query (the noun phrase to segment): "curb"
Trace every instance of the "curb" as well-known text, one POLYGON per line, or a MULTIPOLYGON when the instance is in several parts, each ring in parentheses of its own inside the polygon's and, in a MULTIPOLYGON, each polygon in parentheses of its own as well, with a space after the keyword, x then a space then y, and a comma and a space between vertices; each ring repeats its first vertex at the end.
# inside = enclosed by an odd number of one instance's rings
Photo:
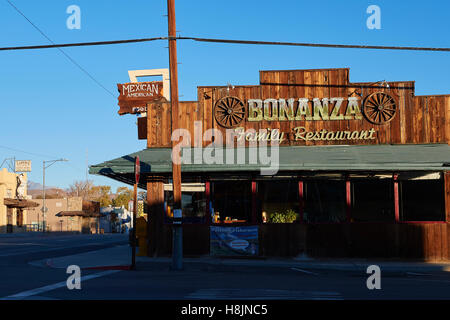
MULTIPOLYGON (((368 265, 376 265, 380 267, 382 271, 393 272, 434 272, 438 271, 443 272, 450 272, 450 263, 445 263, 441 264, 437 263, 424 265, 418 265, 414 263, 394 263, 390 264, 385 262, 376 261, 340 263, 314 262, 315 261, 306 262, 291 260, 293 261, 260 261, 228 260, 215 260, 211 259, 205 260, 201 259, 197 260, 190 258, 192 259, 185 259, 183 263, 190 264, 200 264, 222 266, 233 266, 237 267, 241 266, 262 267, 283 267, 290 268, 294 267, 312 270, 328 270, 347 271, 362 272, 366 273, 368 265)), ((170 260, 166 259, 150 258, 155 260, 138 261, 138 264, 145 268, 145 264, 162 263, 170 263, 170 260)))
POLYGON ((131 266, 125 265, 127 266, 104 266, 86 267, 82 267, 81 270, 130 270, 132 269, 131 266))

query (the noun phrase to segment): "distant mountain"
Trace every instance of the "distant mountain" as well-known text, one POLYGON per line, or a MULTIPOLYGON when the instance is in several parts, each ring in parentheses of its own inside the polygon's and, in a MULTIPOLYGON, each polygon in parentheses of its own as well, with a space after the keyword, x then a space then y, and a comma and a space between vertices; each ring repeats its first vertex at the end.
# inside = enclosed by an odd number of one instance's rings
MULTIPOLYGON (((66 191, 61 189, 55 188, 46 188, 46 198, 50 199, 51 198, 63 198, 67 197, 67 195, 66 191)), ((43 197, 43 194, 42 189, 32 189, 27 191, 28 195, 32 196, 33 199, 38 199, 43 197)))
MULTIPOLYGON (((31 181, 28 181, 27 185, 27 189, 30 190, 42 190, 43 186, 42 184, 31 181)), ((55 187, 50 186, 46 186, 45 189, 54 189, 55 187)))

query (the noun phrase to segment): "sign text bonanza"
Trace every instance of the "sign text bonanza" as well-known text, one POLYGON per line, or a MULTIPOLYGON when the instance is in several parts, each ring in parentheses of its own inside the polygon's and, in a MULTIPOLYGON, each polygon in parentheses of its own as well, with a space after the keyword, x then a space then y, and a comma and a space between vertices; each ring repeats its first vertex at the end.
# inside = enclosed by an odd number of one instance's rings
POLYGON ((248 121, 300 121, 304 120, 309 121, 349 120, 361 120, 362 116, 359 103, 360 99, 355 97, 345 98, 335 97, 337 98, 322 98, 324 99, 315 98, 311 100, 307 98, 293 99, 295 98, 285 99, 248 99, 248 121))

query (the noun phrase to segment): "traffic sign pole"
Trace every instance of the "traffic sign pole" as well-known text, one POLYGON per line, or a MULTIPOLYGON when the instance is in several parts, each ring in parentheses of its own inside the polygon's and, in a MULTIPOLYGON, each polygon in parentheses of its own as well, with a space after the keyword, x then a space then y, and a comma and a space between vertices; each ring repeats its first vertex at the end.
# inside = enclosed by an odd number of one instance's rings
POLYGON ((136 269, 136 263, 135 259, 136 255, 136 223, 137 201, 137 184, 139 183, 140 173, 140 163, 139 156, 137 156, 135 160, 135 179, 134 190, 133 211, 132 232, 132 258, 131 269, 134 270, 136 269))

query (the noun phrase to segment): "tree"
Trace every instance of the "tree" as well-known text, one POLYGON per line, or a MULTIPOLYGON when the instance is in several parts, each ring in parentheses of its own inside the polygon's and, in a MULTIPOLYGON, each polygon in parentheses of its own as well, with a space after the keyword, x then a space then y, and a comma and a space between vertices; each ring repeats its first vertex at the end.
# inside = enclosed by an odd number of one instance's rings
POLYGON ((76 181, 71 185, 69 187, 68 191, 68 195, 74 197, 81 197, 83 200, 100 202, 100 206, 105 207, 103 206, 108 206, 112 204, 111 195, 111 186, 94 186, 92 181, 88 180, 89 181, 76 181))
POLYGON ((74 181, 74 183, 68 187, 68 195, 74 197, 82 197, 84 201, 85 200, 90 200, 89 198, 90 192, 93 186, 93 181, 89 180, 85 181, 74 181))
POLYGON ((108 206, 112 204, 111 195, 111 187, 109 186, 93 186, 90 191, 89 198, 89 200, 97 201, 100 202, 100 207, 104 207, 108 206))
POLYGON ((127 207, 130 200, 132 200, 133 196, 133 191, 130 189, 126 187, 118 187, 116 192, 116 196, 114 200, 113 201, 113 205, 117 207, 118 207, 122 206, 127 207))

